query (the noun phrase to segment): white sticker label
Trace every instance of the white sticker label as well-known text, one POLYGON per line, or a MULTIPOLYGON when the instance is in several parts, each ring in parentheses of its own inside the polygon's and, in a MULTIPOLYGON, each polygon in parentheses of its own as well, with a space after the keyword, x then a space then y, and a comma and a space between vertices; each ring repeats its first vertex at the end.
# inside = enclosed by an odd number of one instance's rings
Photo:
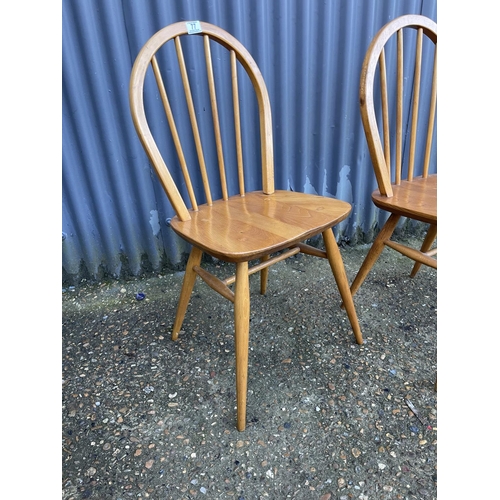
POLYGON ((188 21, 190 22, 186 22, 187 32, 188 34, 192 34, 201 33, 202 31, 201 26, 199 21, 188 21))

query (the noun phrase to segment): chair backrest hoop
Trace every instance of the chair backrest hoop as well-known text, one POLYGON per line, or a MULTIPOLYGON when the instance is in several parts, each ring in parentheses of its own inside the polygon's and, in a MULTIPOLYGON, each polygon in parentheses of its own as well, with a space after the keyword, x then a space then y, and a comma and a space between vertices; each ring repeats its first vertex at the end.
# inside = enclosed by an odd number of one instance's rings
MULTIPOLYGON (((257 65, 248 50, 234 37, 221 28, 206 22, 197 21, 195 22, 178 22, 165 27, 152 36, 144 45, 137 56, 132 69, 129 88, 129 99, 131 112, 134 125, 143 146, 176 213, 180 220, 187 220, 191 218, 187 207, 164 161, 150 129, 146 116, 143 96, 146 73, 151 63, 154 72, 159 72, 155 58, 156 52, 168 41, 175 39, 176 45, 180 44, 178 36, 187 35, 207 36, 220 44, 233 53, 248 75, 255 91, 259 110, 261 153, 262 173, 262 187, 265 194, 272 194, 274 190, 274 175, 271 107, 267 90, 264 80, 257 65), (192 26, 196 26, 198 30, 192 31, 192 26)), ((209 50, 205 42, 205 51, 209 50)), ((235 62, 232 55, 232 66, 235 62)), ((208 203, 212 204, 208 195, 208 203)), ((207 54, 207 62, 210 60, 207 54)))
MULTIPOLYGON (((384 147, 381 139, 376 117, 373 91, 377 66, 380 64, 381 80, 385 80, 385 68, 386 64, 384 48, 387 42, 394 34, 398 33, 398 44, 402 45, 402 28, 413 28, 418 31, 417 40, 417 59, 421 53, 422 35, 427 36, 436 46, 430 111, 425 158, 424 175, 427 175, 431 144, 431 137, 433 132, 436 102, 437 73, 436 69, 437 61, 437 24, 429 18, 419 15, 403 15, 389 22, 381 28, 372 40, 366 53, 361 72, 359 94, 361 116, 369 149, 377 180, 379 190, 382 195, 392 196, 391 179, 389 141, 387 99, 384 90, 385 82, 381 82, 382 92, 382 111, 384 128, 383 133, 384 147)), ((420 68, 417 67, 414 82, 417 92, 413 103, 414 107, 412 129, 410 141, 409 168, 409 181, 413 175, 413 159, 415 143, 416 125, 418 109, 418 95, 420 80, 420 68)), ((398 96, 397 123, 397 143, 402 141, 401 130, 402 111, 401 106, 402 95, 398 96)), ((398 63, 398 93, 402 93, 403 77, 401 68, 402 59, 398 63)), ((401 161, 401 147, 397 147, 397 154, 396 163, 400 170, 401 161)), ((396 184, 400 183, 400 171, 396 169, 396 184)), ((398 58, 402 58, 402 51, 398 48, 398 58)))

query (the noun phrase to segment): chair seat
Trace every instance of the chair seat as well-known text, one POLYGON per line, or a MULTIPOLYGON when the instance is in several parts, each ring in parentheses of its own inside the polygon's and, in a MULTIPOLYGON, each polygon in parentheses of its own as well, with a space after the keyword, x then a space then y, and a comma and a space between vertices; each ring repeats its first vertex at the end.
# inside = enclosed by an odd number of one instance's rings
POLYGON ((392 197, 382 196, 378 190, 372 192, 372 199, 375 205, 379 208, 395 214, 412 218, 426 223, 433 224, 437 224, 437 173, 424 178, 418 176, 411 181, 402 181, 400 185, 392 185, 393 193, 392 197))
POLYGON ((190 211, 191 220, 181 222, 176 216, 172 219, 171 226, 175 232, 199 248, 213 256, 229 262, 240 262, 259 258, 288 247, 333 226, 347 217, 351 210, 351 204, 340 200, 316 195, 280 190, 270 195, 257 191, 231 197, 227 201, 221 200, 215 201, 211 206, 205 205, 199 206, 199 211, 190 211))

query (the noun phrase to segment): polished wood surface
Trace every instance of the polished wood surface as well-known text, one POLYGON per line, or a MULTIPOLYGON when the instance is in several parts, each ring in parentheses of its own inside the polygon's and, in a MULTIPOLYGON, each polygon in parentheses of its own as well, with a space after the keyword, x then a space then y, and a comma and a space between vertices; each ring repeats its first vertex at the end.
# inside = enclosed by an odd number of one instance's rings
POLYGON ((252 260, 288 247, 307 239, 340 222, 348 216, 351 210, 350 204, 339 200, 309 194, 285 191, 276 191, 270 195, 259 192, 248 193, 243 197, 236 195, 226 201, 218 200, 210 206, 206 205, 200 206, 198 211, 191 213, 191 219, 183 222, 174 217, 171 222, 172 229, 192 244, 198 246, 211 255, 226 261, 233 262, 252 260))
POLYGON ((197 277, 201 278, 209 287, 234 304, 234 325, 236 369, 237 430, 245 430, 248 368, 250 302, 249 289, 249 275, 260 272, 261 294, 266 293, 269 267, 299 252, 328 260, 357 343, 362 344, 363 340, 342 259, 332 228, 350 215, 351 205, 347 202, 328 197, 275 189, 271 108, 268 93, 262 76, 254 60, 240 42, 219 27, 201 21, 196 32, 192 34, 188 27, 191 23, 179 22, 163 28, 150 38, 139 53, 132 69, 130 84, 130 108, 136 131, 176 215, 170 220, 173 231, 192 246, 186 269, 171 338, 176 341, 181 330, 190 297, 197 277), (241 69, 247 74, 255 92, 259 118, 262 185, 260 190, 247 192, 245 188, 241 94, 239 90, 241 69), (176 152, 183 183, 182 189, 176 183, 160 152, 147 119, 143 97, 146 74, 151 67, 172 139, 172 147, 176 152), (217 94, 213 44, 219 44, 229 51, 228 76, 231 82, 232 96, 226 96, 233 109, 232 136, 235 140, 236 162, 225 161, 223 144, 224 134, 219 110, 221 95, 217 94), (214 142, 217 153, 217 168, 208 168, 196 105, 197 90, 202 80, 207 84, 209 99, 206 109, 211 115, 214 142), (161 71, 158 53, 167 42, 172 42, 177 59, 184 96, 172 96, 167 93, 169 69, 161 71), (186 63, 188 51, 184 52, 184 38, 194 36, 190 41, 202 40, 200 47, 205 67, 204 74, 194 75, 194 69, 186 63), (179 98, 185 101, 191 130, 191 145, 186 146, 170 105, 179 98), (224 279, 215 276, 202 267, 202 258, 204 253, 235 265, 235 274, 224 279), (187 146, 196 152, 198 173, 194 174, 186 158, 187 146), (308 246, 304 240, 322 234, 325 250, 308 246), (238 186, 235 193, 229 192, 228 168, 234 168, 238 186), (209 173, 218 172, 218 183, 210 184, 209 173), (204 199, 199 202, 195 186, 203 187, 204 199), (182 191, 186 193, 187 202, 182 195, 182 191), (196 182, 194 175, 202 179, 196 182))
POLYGON ((391 214, 375 239, 351 286, 351 294, 355 294, 386 246, 415 261, 410 277, 414 277, 422 264, 437 268, 436 248, 431 249, 437 236, 437 174, 429 175, 429 167, 433 144, 437 99, 437 24, 421 15, 405 15, 392 20, 380 29, 369 46, 362 67, 360 82, 360 109, 363 126, 378 187, 372 194, 372 201, 378 208, 391 214), (402 216, 428 224, 427 234, 420 249, 415 249, 390 240, 402 216), (429 109, 422 110, 423 95, 424 53, 433 59, 430 65, 433 69, 425 88, 430 88, 429 109), (405 38, 414 35, 415 53, 405 51, 405 38), (392 39, 396 45, 396 50, 386 50, 392 39), (417 155, 418 144, 424 144, 423 154, 417 155), (387 61, 388 52, 394 53, 395 61, 387 61), (415 160, 420 157, 424 157, 422 165, 417 165, 415 160), (404 152, 407 148, 408 152, 406 165, 404 161, 404 152), (421 133, 425 139, 419 141, 421 133), (404 74, 412 75, 411 79, 404 74), (427 50, 423 50, 425 42, 427 50), (395 120, 391 120, 394 112, 395 120))
POLYGON ((372 192, 372 199, 375 205, 385 211, 408 217, 430 224, 437 224, 437 174, 427 176, 426 178, 420 177, 415 178, 411 181, 402 181, 400 185, 392 185, 393 195, 389 197, 381 195, 379 191, 372 192))

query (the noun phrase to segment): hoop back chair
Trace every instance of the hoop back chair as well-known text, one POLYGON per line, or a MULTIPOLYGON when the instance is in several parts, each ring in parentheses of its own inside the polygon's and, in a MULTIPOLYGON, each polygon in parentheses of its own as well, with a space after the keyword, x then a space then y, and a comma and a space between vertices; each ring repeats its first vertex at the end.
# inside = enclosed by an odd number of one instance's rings
POLYGON ((171 220, 172 230, 191 245, 171 338, 177 340, 196 279, 200 277, 207 285, 234 304, 234 327, 236 371, 237 430, 245 430, 249 339, 249 275, 260 271, 260 290, 263 295, 266 291, 269 266, 300 252, 328 259, 358 345, 363 341, 342 259, 332 228, 348 217, 351 207, 349 203, 332 198, 274 189, 273 134, 270 102, 264 80, 252 56, 238 40, 221 28, 205 22, 177 22, 165 27, 152 36, 139 52, 132 69, 129 92, 131 113, 138 136, 176 214, 171 220), (246 190, 243 130, 245 108, 241 105, 240 76, 246 74, 255 94, 256 111, 260 148, 258 172, 262 171, 261 190, 246 190), (144 92, 150 88, 145 81, 150 67, 156 83, 159 103, 165 113, 178 162, 168 167, 152 131, 152 127, 146 115, 144 92), (221 280, 202 267, 203 253, 235 265, 235 275, 221 280), (191 127, 186 138, 181 139, 181 128, 173 110, 181 101, 185 103, 191 127), (160 51, 169 43, 177 61, 169 67, 160 69, 160 51), (216 83, 221 81, 215 68, 228 71, 232 91, 217 93, 216 83), (303 242, 319 233, 324 238, 325 251, 303 242), (201 115, 211 112, 212 129, 203 135, 201 115), (210 160, 205 142, 209 135, 215 141, 216 159, 210 160), (179 72, 182 83, 175 88, 167 88, 174 70, 179 72), (220 109, 224 106, 232 108, 233 117, 229 123, 220 117, 220 109), (202 84, 206 87, 207 107, 194 108, 202 92, 202 84), (201 64, 187 63, 188 55, 199 48, 201 64), (227 159, 224 145, 231 138, 235 144, 233 157, 227 159), (218 182, 209 182, 209 174, 218 171, 218 182), (217 57, 212 57, 215 51, 228 51, 226 60, 217 52, 217 57), (194 151, 196 161, 189 161, 187 154, 194 151), (173 90, 182 91, 182 96, 174 97, 173 90), (223 125, 229 125, 232 130, 226 134, 223 125), (210 170, 209 161, 219 164, 210 170), (232 193, 230 179, 235 179, 232 193), (222 93, 228 102, 222 102, 222 93), (176 184, 175 175, 181 178, 176 184), (201 72, 195 76, 195 68, 201 72))
POLYGON ((362 121, 378 188, 372 194, 372 200, 376 207, 390 214, 374 241, 351 286, 351 294, 356 293, 386 245, 416 262, 409 276, 414 277, 422 264, 437 269, 437 247, 432 248, 437 235, 437 173, 429 174, 433 149, 435 145, 435 129, 437 98, 437 25, 427 17, 416 15, 404 15, 391 21, 381 28, 372 41, 366 53, 361 72, 359 96, 362 121), (428 224, 427 232, 420 250, 390 239, 402 216, 428 224), (387 57, 389 52, 394 55, 394 60, 387 57), (424 90, 429 90, 428 95, 424 95, 424 90))

